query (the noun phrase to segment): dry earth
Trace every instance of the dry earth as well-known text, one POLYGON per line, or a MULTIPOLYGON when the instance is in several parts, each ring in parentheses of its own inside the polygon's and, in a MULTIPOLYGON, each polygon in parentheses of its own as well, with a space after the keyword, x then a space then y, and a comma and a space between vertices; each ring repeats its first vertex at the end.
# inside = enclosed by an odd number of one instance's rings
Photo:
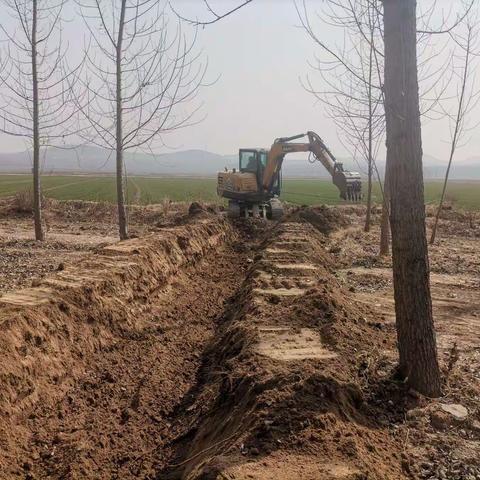
MULTIPOLYGON (((442 214, 436 244, 429 247, 430 257, 432 297, 439 355, 445 378, 444 397, 437 401, 420 400, 416 407, 406 412, 404 424, 399 427, 399 434, 404 436, 408 460, 419 477, 428 479, 469 480, 480 478, 480 260, 480 216, 448 209, 442 214), (441 404, 460 404, 468 410, 468 415, 465 419, 459 420, 443 411, 441 404)), ((345 217, 350 219, 348 226, 333 233, 329 238, 329 248, 338 264, 343 266, 336 274, 354 295, 359 303, 373 305, 383 318, 378 328, 393 328, 395 319, 390 258, 378 259, 377 252, 379 229, 377 224, 368 235, 362 229, 361 220, 347 208, 345 217)), ((427 207, 427 228, 433 224, 433 209, 427 207)))
POLYGON ((261 221, 228 222, 221 213, 196 207, 189 215, 186 205, 131 209, 133 239, 116 244, 113 207, 82 202, 54 203, 48 206, 48 241, 41 246, 32 240, 29 217, 5 201, 0 206, 0 293, 0 478, 39 479, 293 479, 480 479, 480 297, 480 228, 461 212, 446 211, 440 227, 438 244, 431 249, 432 285, 440 359, 445 376, 444 397, 434 400, 423 398, 395 379, 395 335, 390 260, 377 257, 378 224, 368 234, 362 231, 362 207, 298 209, 277 225, 261 221), (449 413, 459 403, 465 411, 449 413))

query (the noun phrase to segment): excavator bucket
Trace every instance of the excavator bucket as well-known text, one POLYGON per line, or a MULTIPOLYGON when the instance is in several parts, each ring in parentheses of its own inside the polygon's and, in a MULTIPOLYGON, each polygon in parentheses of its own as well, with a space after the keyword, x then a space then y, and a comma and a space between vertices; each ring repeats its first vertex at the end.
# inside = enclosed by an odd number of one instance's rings
POLYGON ((356 172, 344 171, 338 171, 334 177, 333 181, 335 185, 339 188, 340 192, 340 197, 345 200, 356 203, 360 202, 362 199, 362 184, 360 175, 356 172))
POLYGON ((362 183, 360 173, 351 171, 344 170, 342 163, 338 162, 335 157, 320 137, 315 132, 309 131, 307 135, 309 139, 309 149, 313 155, 314 159, 320 162, 332 176, 333 183, 339 190, 341 199, 356 203, 362 201, 362 183))
POLYGON ((350 202, 357 203, 362 200, 362 181, 359 173, 346 170, 343 169, 343 165, 340 163, 335 163, 334 165, 333 182, 339 190, 341 198, 350 202))

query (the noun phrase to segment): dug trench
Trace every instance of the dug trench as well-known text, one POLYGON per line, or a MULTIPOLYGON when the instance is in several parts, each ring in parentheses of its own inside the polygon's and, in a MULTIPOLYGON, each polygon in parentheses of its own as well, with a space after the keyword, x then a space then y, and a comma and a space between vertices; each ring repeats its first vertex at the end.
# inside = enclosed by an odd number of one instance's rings
POLYGON ((218 215, 201 213, 182 225, 107 247, 41 281, 36 287, 0 296, 1 321, 0 406, 1 478, 150 479, 315 479, 364 479, 406 478, 411 475, 402 447, 405 439, 396 434, 395 423, 403 421, 404 392, 370 373, 369 365, 393 347, 393 331, 379 327, 374 310, 356 303, 335 278, 335 266, 324 247, 324 235, 301 215, 292 215, 276 226, 254 221, 232 226, 218 215))
POLYGON ((402 421, 405 394, 398 389, 393 393, 377 378, 369 375, 368 363, 381 355, 383 350, 392 348, 392 332, 379 331, 374 311, 354 303, 336 280, 332 261, 324 246, 324 237, 301 215, 294 215, 267 232, 259 244, 243 283, 217 327, 217 332, 204 357, 197 384, 176 410, 176 438, 166 447, 172 449, 172 457, 167 467, 158 473, 159 479, 316 479, 398 479, 410 476, 402 447, 402 439, 395 435, 395 422, 402 421), (396 406, 390 399, 396 396, 400 399, 396 406))

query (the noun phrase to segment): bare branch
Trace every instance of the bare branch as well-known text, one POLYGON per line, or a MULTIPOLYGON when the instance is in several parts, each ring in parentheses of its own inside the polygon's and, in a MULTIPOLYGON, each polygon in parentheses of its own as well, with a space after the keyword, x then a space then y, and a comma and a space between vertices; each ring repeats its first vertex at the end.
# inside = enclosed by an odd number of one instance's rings
POLYGON ((172 5, 171 0, 168 1, 169 5, 171 9, 179 19, 188 23, 195 26, 204 26, 213 24, 223 19, 236 12, 240 9, 253 2, 253 0, 246 0, 241 3, 235 7, 224 13, 220 14, 218 13, 212 8, 207 0, 203 0, 204 4, 205 4, 207 9, 213 17, 211 20, 201 21, 197 19, 191 19, 180 14, 172 5))

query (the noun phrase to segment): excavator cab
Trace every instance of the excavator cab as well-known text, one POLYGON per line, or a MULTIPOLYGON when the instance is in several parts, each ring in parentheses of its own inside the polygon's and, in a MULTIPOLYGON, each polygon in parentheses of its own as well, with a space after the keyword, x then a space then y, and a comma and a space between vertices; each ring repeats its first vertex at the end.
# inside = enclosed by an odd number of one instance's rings
MULTIPOLYGON (((240 149, 239 154, 239 168, 240 172, 248 172, 257 174, 261 170, 262 164, 261 150, 257 149, 240 149)), ((266 154, 265 152, 263 164, 264 169, 266 162, 266 154)))
MULTIPOLYGON (((264 173, 268 157, 268 151, 264 149, 239 149, 239 171, 242 173, 246 173, 255 174, 258 186, 263 185, 264 173)), ((279 196, 281 187, 281 179, 279 175, 275 180, 271 193, 279 196)), ((259 192, 260 194, 260 188, 258 188, 259 192)))

